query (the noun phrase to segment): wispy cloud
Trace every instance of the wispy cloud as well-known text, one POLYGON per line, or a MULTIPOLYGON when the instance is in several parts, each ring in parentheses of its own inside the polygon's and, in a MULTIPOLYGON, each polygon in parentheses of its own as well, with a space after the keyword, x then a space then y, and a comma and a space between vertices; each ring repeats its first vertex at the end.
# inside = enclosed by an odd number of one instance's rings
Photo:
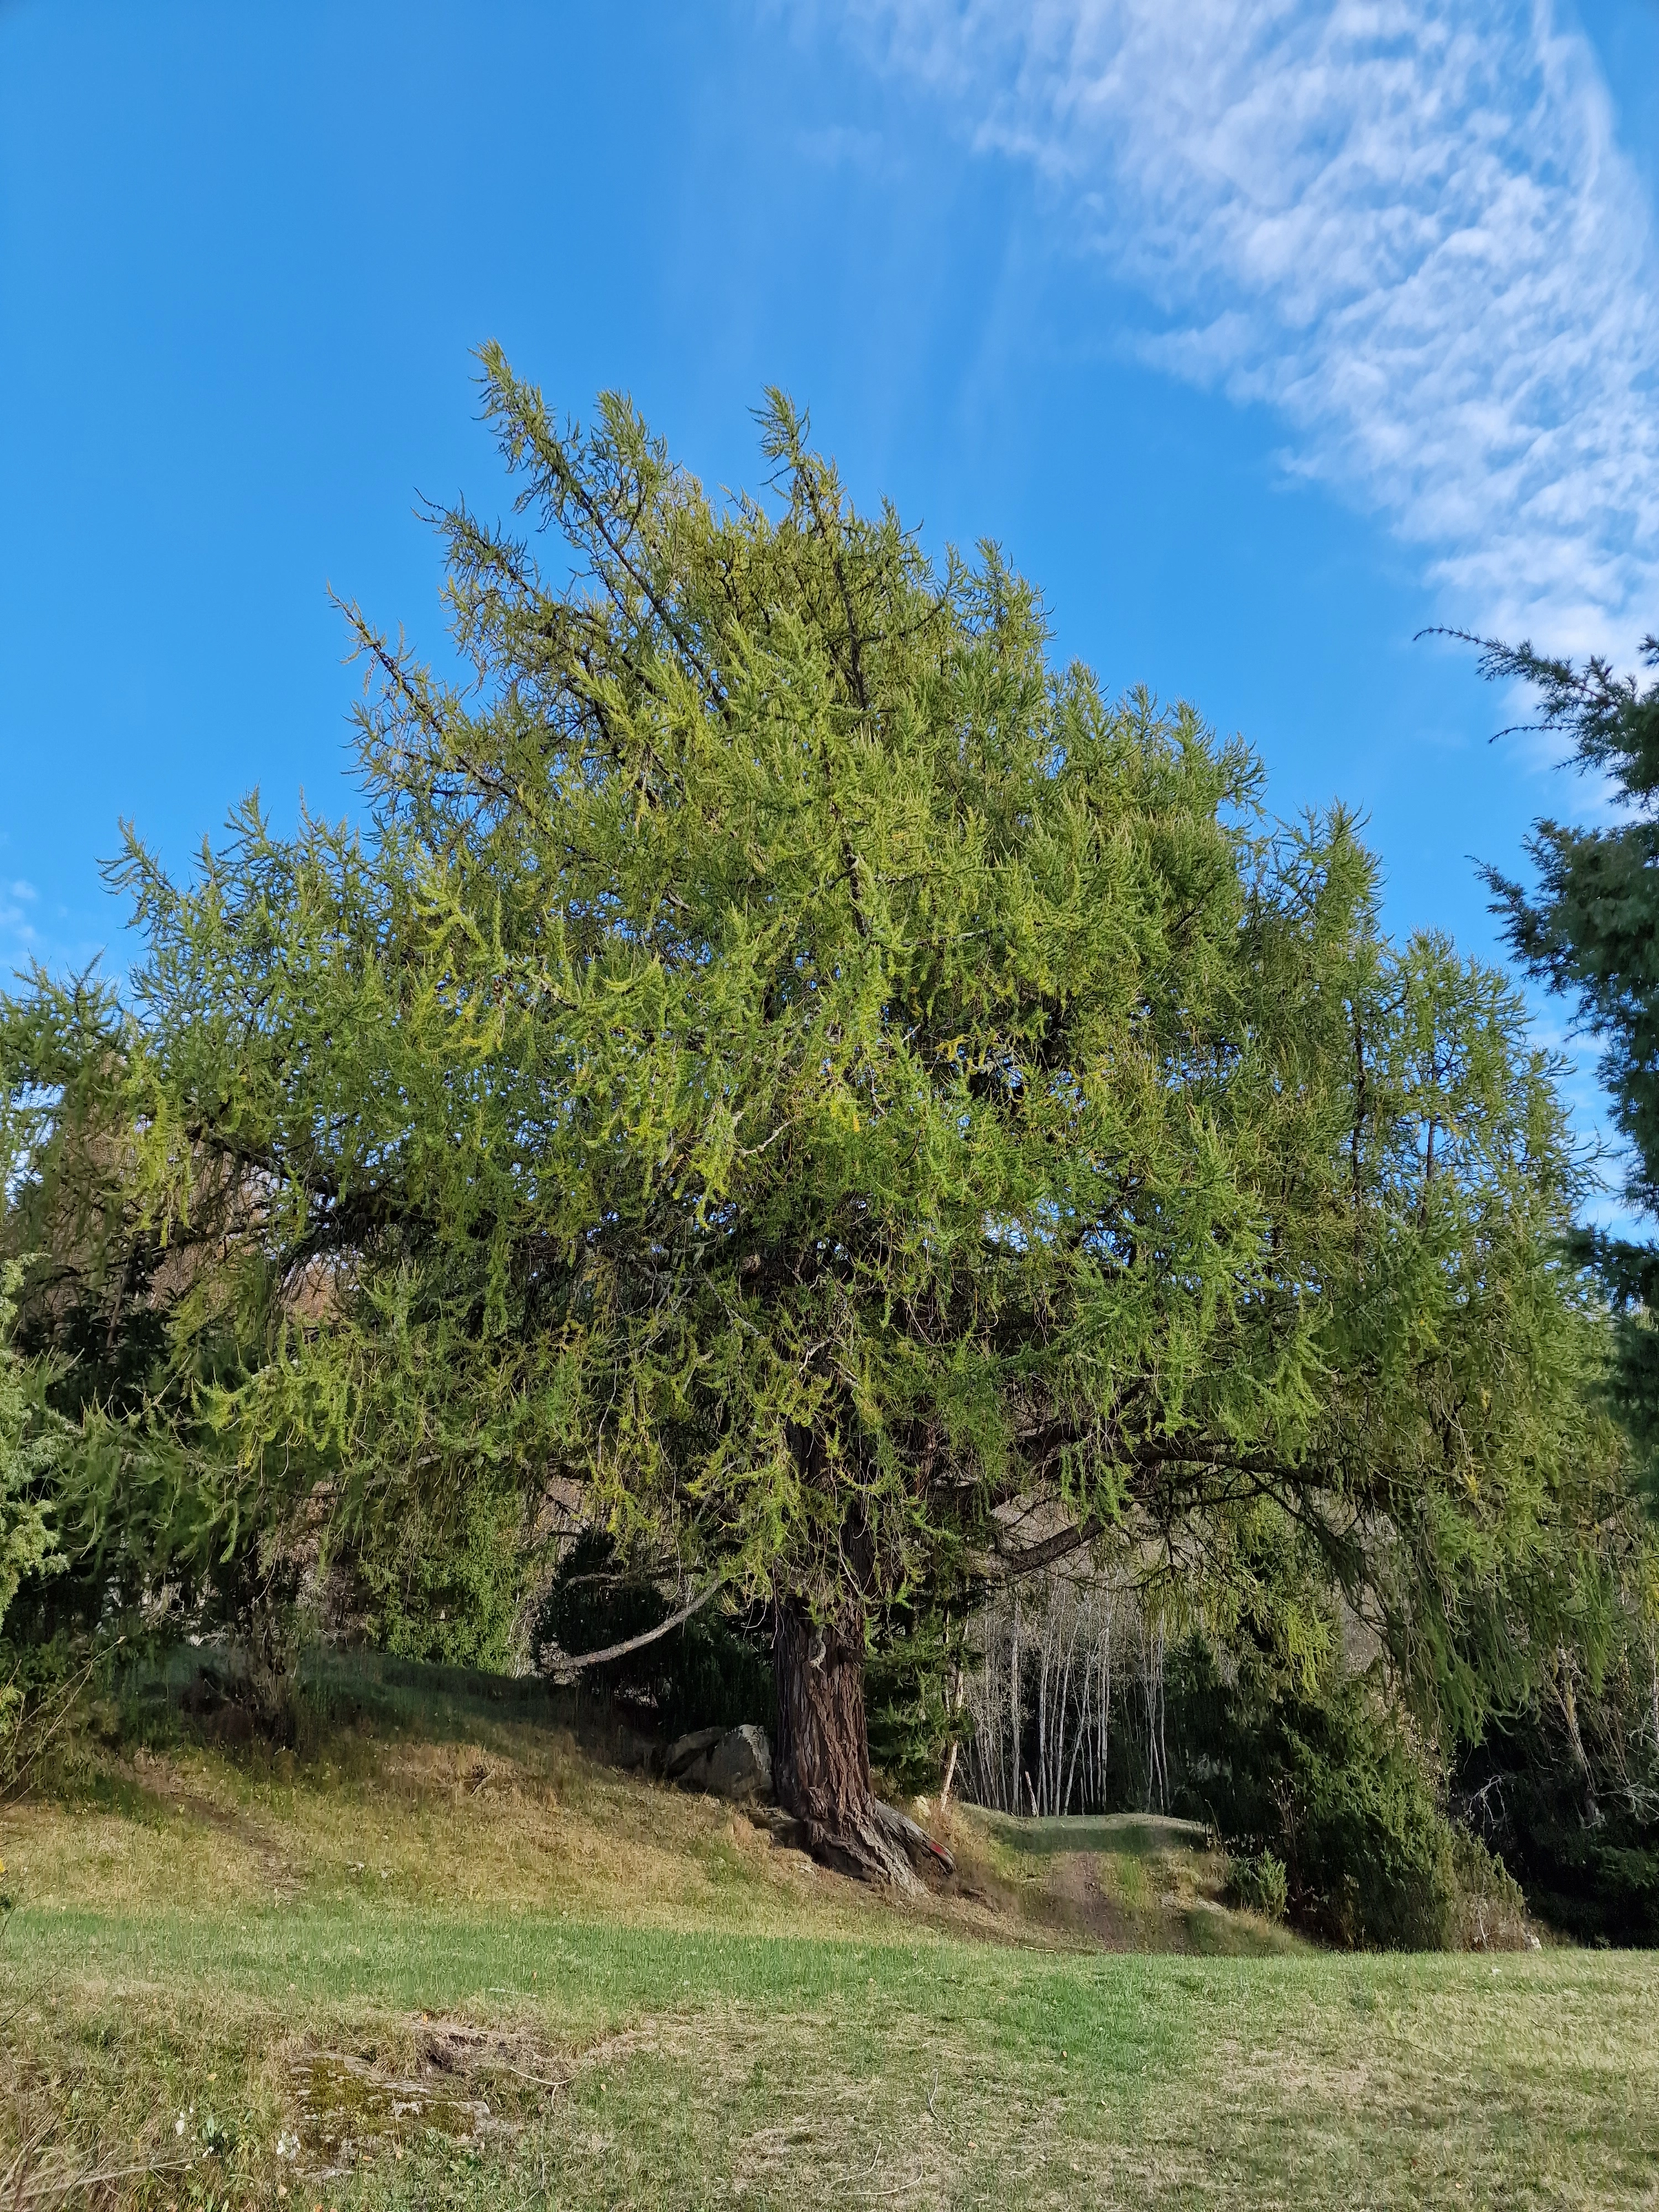
POLYGON ((35 884, 26 878, 0 879, 0 993, 12 989, 15 977, 27 975, 37 963, 55 972, 84 968, 97 951, 61 902, 44 902, 35 884))
POLYGON ((1339 485, 1420 548, 1447 618, 1571 648, 1631 642, 1659 623, 1659 255, 1653 209, 1616 137, 1612 106, 1591 48, 1550 7, 1463 0, 842 0, 844 15, 879 66, 909 76, 954 106, 976 145, 1035 166, 1067 230, 1146 293, 1162 325, 1145 349, 1171 372, 1275 407, 1292 432, 1291 465, 1339 485))
POLYGON ((39 936, 27 913, 25 901, 16 894, 27 888, 15 885, 9 887, 0 886, 0 989, 3 989, 12 973, 26 965, 39 948, 39 936), (11 896, 4 896, 9 888, 11 896))

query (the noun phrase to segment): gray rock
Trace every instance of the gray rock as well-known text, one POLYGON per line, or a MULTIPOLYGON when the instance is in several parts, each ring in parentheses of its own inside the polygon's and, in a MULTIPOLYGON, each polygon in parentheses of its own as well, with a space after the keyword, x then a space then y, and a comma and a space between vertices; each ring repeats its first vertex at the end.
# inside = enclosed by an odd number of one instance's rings
MULTIPOLYGON (((663 1771, 668 1779, 677 1781, 684 1779, 691 1767, 704 1758, 723 1738, 727 1732, 720 1727, 715 1727, 693 1731, 675 1741, 668 1748, 664 1759, 663 1771)), ((700 1783, 690 1786, 702 1787, 700 1783)))
POLYGON ((715 1729, 696 1731, 677 1741, 668 1750, 663 1768, 666 1777, 685 1789, 708 1792, 738 1804, 763 1801, 771 1796, 772 1777, 769 1746, 765 1731, 752 1723, 729 1731, 715 1729))
POLYGON ((737 1803, 771 1797, 772 1770, 769 1741, 763 1729, 754 1724, 744 1724, 726 1735, 708 1755, 708 1789, 714 1794, 737 1803))

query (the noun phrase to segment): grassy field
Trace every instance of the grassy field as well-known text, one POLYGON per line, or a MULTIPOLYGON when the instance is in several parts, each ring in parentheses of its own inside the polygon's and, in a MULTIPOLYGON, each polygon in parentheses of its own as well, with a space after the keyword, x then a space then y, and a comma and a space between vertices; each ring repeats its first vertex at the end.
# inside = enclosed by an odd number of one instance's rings
POLYGON ((596 1759, 526 1705, 387 1679, 365 1713, 297 1757, 198 1747, 109 1753, 68 1794, 0 1813, 3 1886, 17 1901, 0 1943, 4 2074, 0 2205, 74 2201, 202 2208, 731 2206, 1629 2206, 1659 2204, 1659 1975, 1650 1957, 1565 1951, 1409 1959, 1323 1956, 1215 1904, 1218 1866, 1174 1824, 957 1820, 960 1880, 919 1907, 900 1908, 819 1871, 720 1805, 663 1790, 596 1759))

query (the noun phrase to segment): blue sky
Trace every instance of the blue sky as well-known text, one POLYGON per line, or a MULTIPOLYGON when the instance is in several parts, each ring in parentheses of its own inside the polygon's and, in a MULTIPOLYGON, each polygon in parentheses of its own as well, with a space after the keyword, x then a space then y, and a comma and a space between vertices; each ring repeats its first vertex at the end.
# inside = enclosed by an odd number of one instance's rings
POLYGON ((935 543, 992 535, 1046 592, 1061 651, 1087 657, 1113 689, 1143 681, 1259 746, 1282 811, 1343 797, 1368 812, 1396 928, 1438 924, 1478 951, 1493 942, 1470 854, 1511 863, 1534 813, 1590 804, 1525 741, 1487 744, 1505 704, 1476 681, 1468 654, 1412 635, 1436 621, 1626 649, 1659 614, 1659 0, 1509 7, 1487 0, 635 0, 635 5, 0 0, 0 961, 124 959, 120 915, 98 883, 123 815, 178 861, 250 785, 287 821, 297 799, 346 811, 345 714, 356 690, 326 584, 441 649, 434 545, 412 512, 418 495, 498 502, 498 464, 476 416, 470 349, 490 336, 562 406, 624 386, 707 483, 756 479, 750 404, 775 380, 793 390, 860 494, 890 491, 935 543))

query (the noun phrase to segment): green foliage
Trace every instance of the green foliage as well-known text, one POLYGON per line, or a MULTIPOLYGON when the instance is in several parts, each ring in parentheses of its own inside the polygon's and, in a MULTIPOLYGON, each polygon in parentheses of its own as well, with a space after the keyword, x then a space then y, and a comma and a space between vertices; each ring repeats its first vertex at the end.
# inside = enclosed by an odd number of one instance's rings
POLYGON ((1454 1832, 1443 1808, 1438 1776, 1395 1714, 1380 1701, 1374 1684, 1347 1677, 1314 1696, 1273 1686, 1248 1671, 1224 1681, 1205 1646, 1194 1644, 1184 1653, 1174 1697, 1174 1723, 1186 1753, 1189 1800, 1249 1857, 1267 1852, 1285 1867, 1288 1911, 1310 1931, 1348 1948, 1408 1949, 1446 1948, 1457 1927, 1459 1887, 1454 1832))
POLYGON ((938 1789, 949 1745, 963 1730, 956 1693, 963 1654, 963 1622, 975 1597, 975 1587, 956 1573, 949 1577, 949 1601, 941 1594, 942 1577, 925 1589, 911 1590, 871 1621, 866 1671, 866 1720, 871 1760, 894 1789, 910 1795, 938 1789))
MULTIPOLYGON (((21 1357, 11 1341, 22 1270, 14 1261, 0 1270, 0 1626, 25 1579, 46 1575, 62 1565, 53 1529, 52 1487, 65 1450, 66 1425, 47 1403, 52 1372, 43 1363, 21 1357)), ((3 1728, 19 1694, 12 1683, 0 1684, 0 1728, 3 1728)))
MULTIPOLYGON (((583 1683, 631 1707, 669 1739, 696 1728, 755 1723, 769 1727, 773 1717, 773 1675, 756 1632, 711 1608, 706 1608, 644 1649, 585 1671, 583 1683)), ((648 1575, 628 1570, 608 1535, 592 1530, 581 1534, 561 1562, 532 1631, 532 1649, 540 1656, 550 1645, 568 1655, 608 1648, 659 1627, 674 1608, 648 1575)))
POLYGON ((1455 1929, 1458 1888, 1453 1835, 1441 1807, 1433 1778, 1395 1721, 1365 1711, 1356 1703, 1347 1712, 1328 1702, 1283 1715, 1270 1735, 1268 1755, 1280 1754, 1291 1790, 1285 1843, 1294 1872, 1304 1917, 1328 1936, 1352 1948, 1445 1948, 1455 1929))
MULTIPOLYGON (((1484 672, 1495 679, 1526 681, 1541 697, 1540 727, 1573 738, 1575 765, 1609 786, 1620 819, 1589 830, 1545 819, 1536 823, 1526 849, 1538 877, 1534 891, 1491 867, 1484 871, 1516 956, 1534 977, 1575 1001, 1579 1024, 1604 1044, 1601 1072, 1612 1099, 1613 1121, 1633 1155, 1624 1196, 1636 1213, 1659 1217, 1659 679, 1643 688, 1634 675, 1620 678, 1599 655, 1582 665, 1481 640, 1484 672)), ((1659 1444, 1659 1340, 1652 1317, 1659 1307, 1659 1247, 1615 1234, 1584 1236, 1580 1249, 1595 1264, 1620 1314, 1616 1391, 1621 1413, 1646 1446, 1659 1444)), ((1659 670, 1659 638, 1648 637, 1643 649, 1647 666, 1659 670)))
POLYGON ((59 1632, 48 1638, 9 1632, 0 1639, 0 1792, 38 1781, 43 1764, 73 1766, 81 1727, 102 1654, 90 1652, 84 1640, 59 1632))
POLYGON ((1287 828, 1265 812, 1260 764, 1185 708, 1103 698, 1089 671, 1053 664, 1040 600, 991 548, 932 562, 890 508, 860 514, 781 395, 762 416, 772 498, 715 507, 618 398, 582 434, 488 352, 485 401, 526 514, 553 556, 459 507, 441 516, 455 641, 473 681, 448 687, 351 615, 374 678, 358 741, 371 817, 362 836, 311 819, 279 839, 251 801, 181 884, 133 838, 116 871, 143 940, 128 995, 46 979, 0 1008, 0 1124, 16 1233, 43 1224, 64 1276, 28 1325, 79 1360, 64 1536, 100 1573, 236 1597, 278 1547, 394 1561, 410 1530, 435 1533, 443 1557, 379 1594, 388 1634, 423 1650, 453 1589, 494 1650, 513 1588, 496 1539, 556 1492, 621 1547, 720 1574, 744 1597, 898 1613, 969 1547, 1007 1541, 999 1510, 1038 1501, 1073 1533, 1161 1556, 1191 1602, 1311 1678, 1328 1648, 1334 1588, 1374 1621, 1412 1698, 1466 1721, 1532 1665, 1537 1616, 1562 1601, 1590 1486, 1620 1480, 1619 1443, 1587 1401, 1603 1352, 1588 1293, 1561 1252, 1577 1187, 1552 1078, 1511 989, 1432 937, 1394 946, 1377 928, 1374 866, 1342 811, 1287 828))
POLYGON ((1288 1875, 1285 1865, 1270 1850, 1263 1849, 1229 1862, 1229 1894, 1237 1905, 1277 1923, 1285 1917, 1289 1900, 1288 1875))
POLYGON ((1527 1896, 1501 1856, 1464 1826, 1455 1822, 1452 1831, 1453 1861, 1457 1892, 1455 1914, 1450 1936, 1451 1948, 1471 1950, 1541 1948, 1530 1924, 1527 1896))
POLYGON ((520 1620, 537 1563, 536 1547, 526 1540, 523 1496, 517 1486, 479 1485, 465 1488, 450 1499, 416 1495, 410 1515, 397 1525, 373 1522, 340 1564, 355 1586, 368 1636, 381 1649, 404 1658, 507 1673, 520 1658, 520 1620))

